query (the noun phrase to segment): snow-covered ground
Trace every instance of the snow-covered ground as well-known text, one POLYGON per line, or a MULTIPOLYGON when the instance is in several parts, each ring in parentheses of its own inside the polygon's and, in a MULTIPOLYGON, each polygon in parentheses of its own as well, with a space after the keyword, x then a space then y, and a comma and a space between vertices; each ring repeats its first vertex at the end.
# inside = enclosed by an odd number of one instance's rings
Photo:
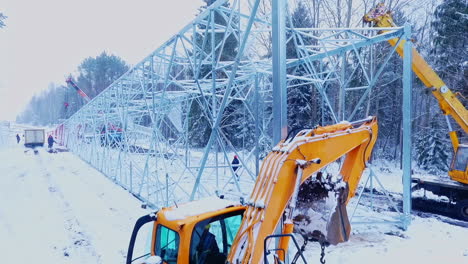
MULTIPOLYGON (((30 152, 24 154, 24 147, 17 145, 12 135, 0 149, 0 263, 124 263, 129 238, 136 219, 148 212, 140 208, 140 202, 127 192, 71 153, 50 154, 43 151, 37 156, 30 152)), ((413 215, 411 225, 406 232, 390 225, 355 225, 349 242, 326 248, 326 263, 380 263, 426 263, 450 263, 459 264, 468 263, 468 225, 453 225, 445 222, 443 217, 425 214, 425 218, 413 215)), ((319 263, 320 251, 317 244, 308 243, 305 254, 309 263, 319 263)), ((391 177, 395 173, 381 174, 381 181, 389 181, 383 177, 391 177)), ((364 216, 378 213, 364 209, 364 216)), ((394 213, 385 211, 380 213, 392 215, 394 213)))
POLYGON ((38 156, 31 152, 24 154, 24 147, 15 146, 0 149, 0 263, 124 263, 129 239, 134 223, 139 216, 146 214, 140 207, 140 202, 96 171, 70 153, 49 154, 43 150, 38 156))
MULTIPOLYGON (((457 264, 464 264, 468 263, 468 228, 453 225, 443 222, 437 217, 424 218, 413 216, 412 223, 407 231, 402 231, 397 228, 386 225, 376 226, 360 225, 354 227, 349 241, 335 246, 331 246, 326 249, 326 263, 336 263, 359 264, 365 263, 392 264, 412 264, 416 263, 433 264, 440 264, 444 263, 457 264)), ((307 259, 311 263, 319 263, 320 255, 320 250, 318 244, 309 244, 305 253, 307 259)))

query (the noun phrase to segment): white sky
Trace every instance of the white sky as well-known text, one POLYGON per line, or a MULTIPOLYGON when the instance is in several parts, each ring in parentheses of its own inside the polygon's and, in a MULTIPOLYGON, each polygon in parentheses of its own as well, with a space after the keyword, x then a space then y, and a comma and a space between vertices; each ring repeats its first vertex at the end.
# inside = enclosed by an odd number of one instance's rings
POLYGON ((32 96, 42 90, 46 89, 51 82, 62 84, 69 73, 73 73, 81 62, 88 57, 94 57, 105 51, 119 56, 131 65, 136 64, 191 21, 198 13, 198 8, 204 3, 200 0, 0 0, 0 10, 9 18, 4 22, 8 25, 0 31, 0 120, 14 120, 23 109, 32 96))

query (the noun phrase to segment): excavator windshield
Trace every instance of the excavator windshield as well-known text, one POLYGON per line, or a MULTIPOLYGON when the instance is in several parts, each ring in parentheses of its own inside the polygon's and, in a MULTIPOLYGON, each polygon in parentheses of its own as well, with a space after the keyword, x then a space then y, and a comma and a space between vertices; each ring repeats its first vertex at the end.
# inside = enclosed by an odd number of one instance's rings
POLYGON ((197 223, 193 231, 190 246, 190 264, 224 264, 233 242, 241 223, 243 211, 237 211, 206 219, 197 223))
POLYGON ((144 216, 137 220, 130 240, 126 264, 178 264, 182 263, 189 264, 224 264, 233 244, 241 223, 245 209, 240 203, 213 197, 209 197, 198 201, 194 201, 172 207, 161 208, 158 212, 144 216), (204 214, 191 214, 205 210, 204 214))
POLYGON ((155 251, 156 255, 160 257, 165 263, 170 264, 176 264, 177 262, 179 247, 180 241, 179 234, 175 231, 163 225, 159 224, 157 228, 156 235, 156 241, 155 245, 156 245, 155 251))

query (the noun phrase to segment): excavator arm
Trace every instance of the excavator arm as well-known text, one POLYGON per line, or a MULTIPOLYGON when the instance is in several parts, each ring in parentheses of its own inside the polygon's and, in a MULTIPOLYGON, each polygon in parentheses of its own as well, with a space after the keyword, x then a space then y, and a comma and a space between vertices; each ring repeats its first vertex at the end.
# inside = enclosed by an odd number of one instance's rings
MULTIPOLYGON (((456 94, 451 91, 439 76, 416 50, 414 47, 412 50, 412 69, 426 87, 430 88, 433 95, 437 100, 444 115, 451 116, 464 131, 466 133, 468 133, 468 111, 461 101, 457 98, 456 94)), ((373 23, 375 27, 387 28, 396 26, 390 13, 382 2, 366 14, 362 19, 367 22, 373 23)), ((468 146, 464 145, 460 148, 459 140, 455 130, 454 132, 447 118, 450 131, 449 133, 455 155, 454 161, 460 162, 457 156, 463 156, 468 150, 468 146)), ((465 168, 456 168, 452 165, 448 175, 454 180, 468 185, 468 167, 465 161, 465 168)), ((405 54, 403 53, 405 41, 403 39, 398 45, 398 39, 392 39, 388 41, 392 46, 399 45, 395 48, 397 52, 402 58, 405 54)))
MULTIPOLYGON (((280 142, 264 160, 245 212, 243 220, 228 257, 229 263, 262 263, 264 240, 267 236, 274 234, 277 227, 281 224, 281 220, 285 220, 282 230, 283 234, 292 232, 294 211, 296 206, 297 197, 301 184, 310 179, 326 166, 343 157, 344 161, 340 171, 341 183, 334 182, 344 193, 344 199, 340 202, 345 205, 354 195, 363 171, 366 167, 366 163, 369 159, 377 137, 377 120, 372 117, 354 124, 348 123, 341 123, 336 125, 301 131, 293 138, 280 142)), ((280 246, 287 252, 288 239, 281 239, 280 246)), ((327 231, 336 228, 335 224, 327 224, 327 231)), ((338 198, 328 196, 324 199, 331 199, 338 198)), ((348 229, 345 234, 345 238, 350 234, 348 229)), ((331 238, 324 233, 324 237, 331 238)), ((280 258, 284 259, 284 253, 280 258)))
POLYGON ((352 123, 346 122, 329 126, 303 130, 291 138, 281 141, 265 158, 248 202, 245 205, 213 197, 161 209, 152 215, 144 217, 137 221, 130 242, 126 263, 175 263, 181 264, 194 263, 206 264, 211 263, 253 263, 258 264, 264 261, 264 243, 268 244, 269 240, 279 227, 281 231, 277 259, 284 262, 291 234, 294 228, 308 240, 316 240, 324 244, 328 243, 333 244, 348 240, 350 227, 346 211, 346 204, 354 195, 363 171, 370 156, 377 137, 378 128, 376 117, 371 117, 352 123), (321 177, 324 167, 342 158, 341 168, 335 177, 321 177), (222 243, 223 247, 205 246, 209 244, 202 235, 211 231, 211 242, 222 243), (140 228, 144 225, 151 227, 151 247, 141 247, 147 244, 147 230, 140 228), (319 218, 310 218, 305 222, 298 219, 302 216, 307 219, 309 210, 315 210, 313 215, 319 218), (326 205, 325 211, 310 205, 326 205), (304 194, 315 197, 304 199, 304 194), (171 250, 162 250, 169 245, 171 250), (317 189, 302 189, 312 187, 317 189), (146 249, 140 252, 139 248, 146 249))

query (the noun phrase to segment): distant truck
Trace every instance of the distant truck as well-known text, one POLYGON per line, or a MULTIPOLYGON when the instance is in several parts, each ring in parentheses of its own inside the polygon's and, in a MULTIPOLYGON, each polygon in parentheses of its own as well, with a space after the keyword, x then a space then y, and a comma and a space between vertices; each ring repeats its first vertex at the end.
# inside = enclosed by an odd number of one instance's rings
POLYGON ((28 148, 43 147, 45 142, 45 130, 43 129, 26 129, 24 135, 24 146, 28 148))

